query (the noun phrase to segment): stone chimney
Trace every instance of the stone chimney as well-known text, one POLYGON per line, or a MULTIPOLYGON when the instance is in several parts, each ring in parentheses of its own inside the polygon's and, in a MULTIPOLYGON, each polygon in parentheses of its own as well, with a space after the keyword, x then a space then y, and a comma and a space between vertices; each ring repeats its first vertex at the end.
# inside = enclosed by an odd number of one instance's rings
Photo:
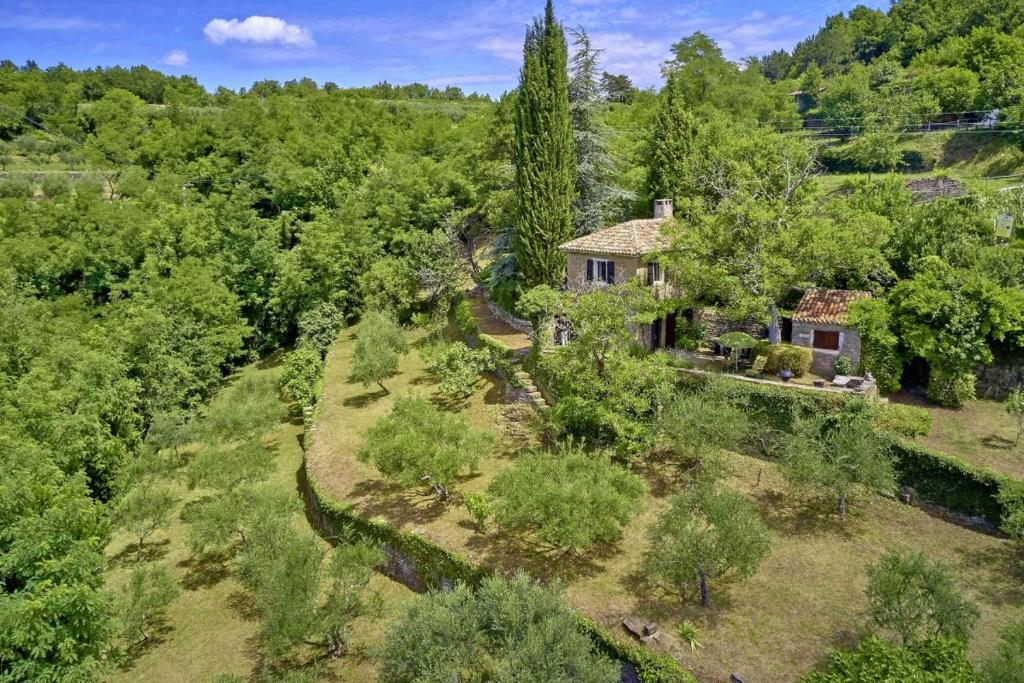
POLYGON ((654 203, 654 218, 659 219, 659 218, 670 219, 673 217, 673 199, 657 199, 654 203))

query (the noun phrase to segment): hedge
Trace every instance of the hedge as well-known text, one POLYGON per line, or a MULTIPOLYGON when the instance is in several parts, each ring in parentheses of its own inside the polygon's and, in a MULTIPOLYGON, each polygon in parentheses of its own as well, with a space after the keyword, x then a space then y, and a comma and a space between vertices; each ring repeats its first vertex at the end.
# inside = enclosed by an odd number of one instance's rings
MULTIPOLYGON (((354 513, 350 507, 340 504, 321 494, 304 466, 311 505, 322 520, 326 520, 330 529, 336 533, 343 529, 348 530, 365 540, 389 546, 414 562, 417 575, 430 587, 437 588, 449 583, 461 582, 474 587, 493 572, 419 536, 401 531, 381 521, 367 520, 354 513)), ((642 683, 696 683, 696 678, 684 669, 673 658, 652 651, 637 643, 621 643, 605 629, 589 619, 577 614, 577 622, 582 632, 591 638, 598 650, 613 658, 632 665, 642 683)))
MULTIPOLYGON (((898 437, 890 437, 890 443, 898 485, 914 488, 921 497, 930 502, 959 513, 984 517, 993 524, 1002 525, 1008 511, 999 500, 1000 490, 1010 479, 982 468, 975 467, 956 457, 930 449, 898 437)), ((774 386, 734 379, 722 378, 719 385, 733 401, 775 430, 789 431, 797 418, 841 410, 848 395, 774 386)), ((708 382, 708 376, 680 371, 680 386, 696 389, 708 382)))
MULTIPOLYGON (((718 385, 733 402, 766 422, 771 428, 782 431, 789 431, 797 420, 827 412, 835 412, 841 410, 847 398, 846 394, 778 386, 723 377, 715 377, 718 385)), ((703 387, 712 378, 707 375, 680 370, 680 387, 696 390, 703 387)))
POLYGON ((914 488, 923 499, 951 510, 970 515, 981 516, 1000 527, 1009 511, 999 502, 999 494, 1003 486, 1009 483, 1010 479, 988 470, 974 467, 956 457, 926 448, 918 444, 894 437, 890 443, 899 485, 914 488))
POLYGON ((480 334, 479 329, 469 303, 467 299, 463 296, 459 296, 453 305, 452 312, 452 316, 456 325, 465 338, 469 339, 474 339, 480 334))

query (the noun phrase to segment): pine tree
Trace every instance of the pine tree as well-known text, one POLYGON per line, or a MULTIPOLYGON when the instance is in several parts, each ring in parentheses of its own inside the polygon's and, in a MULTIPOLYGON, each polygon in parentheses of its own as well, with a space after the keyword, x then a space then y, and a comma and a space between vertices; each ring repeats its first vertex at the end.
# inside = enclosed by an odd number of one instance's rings
POLYGON ((614 211, 616 202, 634 198, 631 194, 615 184, 615 161, 609 150, 607 128, 598 116, 603 100, 597 71, 599 51, 593 48, 590 40, 582 27, 572 31, 575 51, 571 60, 569 87, 569 98, 576 162, 574 217, 576 234, 587 234, 603 228, 614 211))
POLYGON ((569 109, 566 41, 561 25, 555 21, 552 2, 548 0, 543 21, 537 18, 527 32, 524 44, 524 58, 515 112, 514 160, 516 165, 517 219, 514 249, 524 288, 542 284, 556 285, 561 281, 566 259, 557 247, 574 236, 572 209, 574 191, 575 165, 569 109))
POLYGON ((685 100, 673 77, 663 91, 655 119, 652 135, 648 142, 647 163, 648 168, 647 187, 651 199, 672 198, 678 205, 690 195, 690 175, 688 167, 697 133, 697 119, 686 109, 685 100))

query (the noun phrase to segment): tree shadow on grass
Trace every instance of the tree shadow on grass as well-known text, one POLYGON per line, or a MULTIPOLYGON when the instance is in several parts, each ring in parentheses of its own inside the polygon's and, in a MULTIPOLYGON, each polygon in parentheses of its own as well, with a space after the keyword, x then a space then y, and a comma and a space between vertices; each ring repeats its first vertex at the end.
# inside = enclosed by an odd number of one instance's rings
POLYGON ((230 556, 230 551, 221 553, 205 553, 196 557, 190 557, 179 562, 178 566, 186 570, 179 583, 187 590, 193 591, 211 587, 228 578, 232 574, 226 563, 230 556))
POLYGON ((525 570, 530 576, 545 582, 557 580, 568 581, 594 576, 604 571, 603 561, 607 560, 621 552, 619 542, 600 544, 580 552, 572 553, 539 544, 525 536, 498 529, 492 529, 486 533, 476 533, 466 541, 466 547, 483 555, 483 564, 505 574, 510 574, 519 569, 525 570))
POLYGON ((390 393, 383 390, 377 390, 344 399, 342 403, 345 407, 356 408, 363 408, 382 399, 390 393))
POLYGON ((980 440, 985 447, 996 450, 1012 450, 1015 446, 1013 440, 997 435, 993 434, 980 440))
POLYGON ((234 590, 227 595, 225 599, 227 606, 235 612, 241 618, 246 621, 254 622, 260 620, 260 614, 255 602, 255 598, 249 591, 243 590, 234 590))
POLYGON ((980 572, 988 572, 989 580, 971 582, 972 588, 978 592, 990 603, 997 606, 1008 605, 1020 605, 1024 600, 1024 552, 1019 545, 1009 542, 1003 542, 997 546, 980 549, 957 548, 959 553, 971 576, 980 572))
POLYGON ((131 643, 123 650, 123 658, 118 664, 118 669, 124 672, 132 671, 140 657, 149 651, 167 642, 174 628, 166 615, 160 614, 153 619, 146 629, 147 639, 131 643))
POLYGON ((855 537, 860 526, 855 512, 847 511, 845 519, 840 519, 836 513, 834 500, 826 497, 789 495, 776 490, 755 490, 751 494, 761 510, 763 521, 777 534, 788 537, 811 537, 825 535, 839 536, 846 541, 855 537))
POLYGON ((714 629, 733 604, 728 589, 731 582, 711 579, 708 584, 712 603, 710 609, 700 606, 699 590, 695 576, 691 585, 674 588, 668 587, 649 574, 643 562, 639 561, 631 572, 619 581, 635 601, 635 615, 659 623, 663 628, 670 629, 676 624, 685 620, 691 622, 700 629, 714 629))
POLYGON ((131 567, 140 564, 160 560, 168 554, 170 547, 170 540, 165 538, 157 541, 146 541, 143 546, 140 558, 137 541, 128 544, 120 551, 111 557, 110 561, 112 565, 122 567, 131 567))
POLYGON ((392 525, 400 527, 406 524, 422 525, 438 519, 454 501, 441 501, 432 496, 416 491, 411 491, 393 483, 381 480, 363 480, 353 485, 351 495, 365 500, 359 507, 358 513, 365 518, 383 517, 392 525))
POLYGON ((690 476, 685 472, 684 468, 661 457, 650 457, 631 464, 631 469, 637 474, 644 478, 647 484, 649 492, 656 498, 664 498, 679 492, 685 487, 686 482, 690 480, 690 476))

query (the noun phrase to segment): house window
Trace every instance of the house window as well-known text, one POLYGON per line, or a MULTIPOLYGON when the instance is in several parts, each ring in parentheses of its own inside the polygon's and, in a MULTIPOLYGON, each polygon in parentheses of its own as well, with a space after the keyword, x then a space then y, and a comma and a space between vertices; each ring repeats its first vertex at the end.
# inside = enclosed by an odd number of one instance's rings
POLYGON ((653 285, 661 280, 661 270, 659 262, 651 262, 647 264, 647 285, 653 285))
POLYGON ((601 259, 587 259, 586 278, 587 282, 602 282, 608 284, 614 284, 615 278, 615 265, 614 261, 601 259))
POLYGON ((840 347, 840 332, 834 331, 814 330, 812 346, 816 349, 828 351, 839 351, 840 347))

